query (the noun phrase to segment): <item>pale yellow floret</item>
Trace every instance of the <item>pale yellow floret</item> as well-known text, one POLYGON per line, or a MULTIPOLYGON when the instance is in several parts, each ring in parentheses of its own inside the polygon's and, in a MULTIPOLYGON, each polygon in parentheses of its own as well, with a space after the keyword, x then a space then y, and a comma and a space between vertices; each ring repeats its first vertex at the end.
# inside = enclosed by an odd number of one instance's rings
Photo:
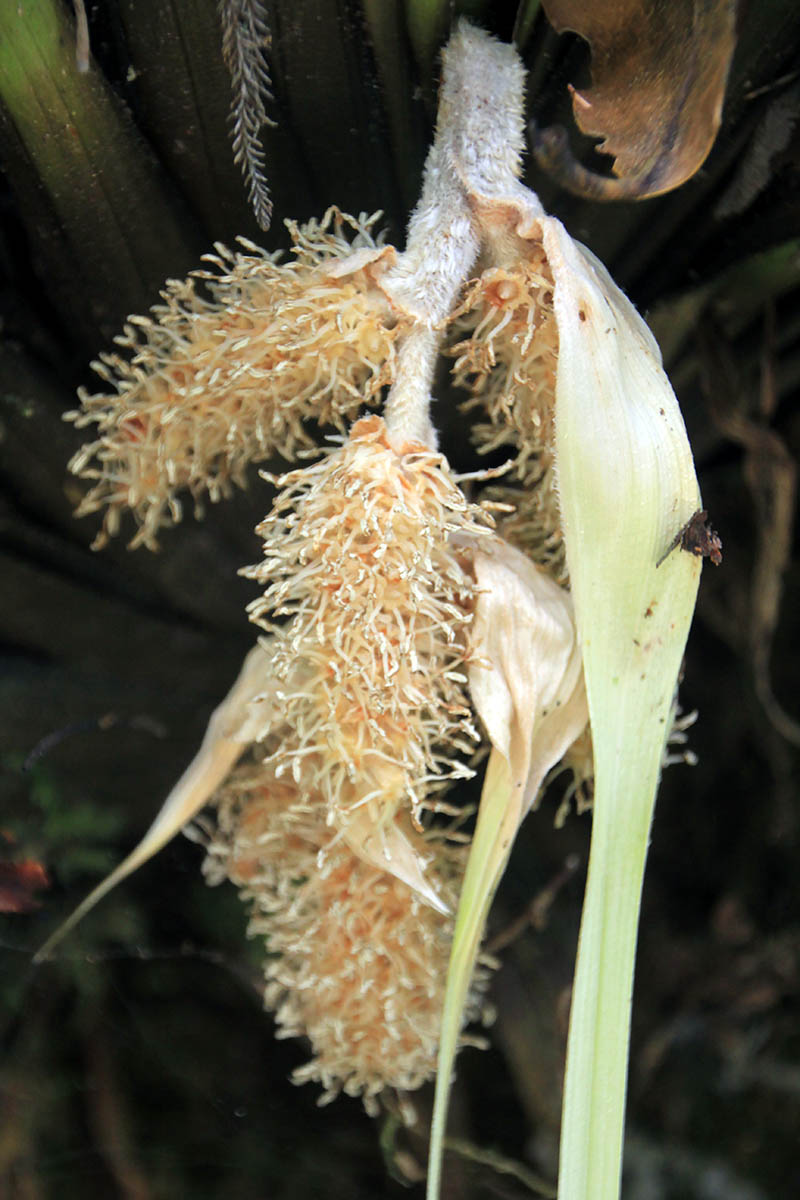
POLYGON ((488 453, 506 445, 514 451, 512 483, 487 489, 486 497, 494 503, 512 505, 514 512, 498 522, 498 533, 550 570, 560 582, 566 582, 566 568, 553 469, 553 412, 558 345, 558 333, 553 307, 553 277, 541 246, 533 245, 527 259, 511 268, 495 267, 485 270, 469 288, 454 318, 449 352, 456 360, 452 369, 455 384, 471 391, 473 398, 465 408, 482 407, 490 420, 474 427, 473 434, 480 453, 488 453))
MULTIPOLYGON (((387 1087, 409 1092, 434 1075, 447 965, 452 935, 452 919, 434 911, 400 880, 357 857, 326 825, 324 799, 275 778, 267 767, 242 768, 217 795, 217 829, 210 842, 204 871, 210 884, 229 879, 238 886, 251 912, 249 934, 267 939, 265 1004, 275 1012, 279 1037, 306 1036, 311 1042, 313 1059, 293 1073, 294 1082, 317 1081, 324 1089, 320 1104, 342 1092, 362 1096, 368 1111, 375 1110, 375 1097, 387 1087)), ((455 905, 467 849, 415 833, 407 815, 398 819, 451 906, 455 905)), ((464 1023, 479 1016, 488 973, 480 966, 474 980, 464 1023)))
POLYGON ((436 789, 471 773, 466 764, 479 741, 466 690, 467 635, 476 587, 464 556, 450 544, 453 534, 478 538, 490 533, 486 514, 465 499, 442 456, 414 442, 395 450, 388 442, 384 421, 374 416, 358 421, 343 445, 328 452, 321 462, 283 476, 273 511, 258 529, 265 540, 265 560, 245 573, 267 587, 263 596, 250 606, 251 618, 273 634, 273 664, 284 725, 277 729, 272 710, 256 738, 263 740, 276 771, 323 795, 331 821, 346 832, 355 814, 367 814, 373 831, 390 824, 399 808, 407 807, 416 822, 436 789))
POLYGON ((199 271, 186 281, 170 281, 149 317, 131 317, 118 341, 127 354, 105 354, 93 367, 112 388, 107 394, 80 393, 81 409, 66 416, 79 427, 97 425, 98 438, 77 452, 69 466, 75 474, 95 482, 78 509, 79 515, 102 511, 103 527, 95 543, 98 547, 119 531, 122 510, 131 509, 139 528, 130 545, 156 547, 158 530, 181 519, 181 493, 188 492, 198 508, 206 495, 213 503, 245 483, 246 467, 276 452, 290 458, 314 444, 303 422, 343 427, 393 379, 395 342, 403 321, 375 282, 393 264, 396 253, 373 238, 374 218, 349 219, 332 208, 323 220, 301 227, 289 222, 295 258, 285 264, 246 241, 243 252, 232 253, 221 245, 208 259, 215 270, 199 271))

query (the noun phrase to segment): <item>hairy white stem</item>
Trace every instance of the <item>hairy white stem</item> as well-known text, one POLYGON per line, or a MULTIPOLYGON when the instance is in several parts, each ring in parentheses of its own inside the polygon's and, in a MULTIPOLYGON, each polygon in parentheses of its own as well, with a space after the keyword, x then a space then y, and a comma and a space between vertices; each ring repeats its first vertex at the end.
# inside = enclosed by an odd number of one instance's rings
POLYGON ((485 200, 508 196, 510 204, 522 193, 531 197, 518 181, 523 143, 523 102, 524 69, 514 50, 461 21, 443 54, 443 72, 435 139, 427 157, 420 200, 410 219, 406 249, 380 283, 390 300, 415 320, 399 349, 396 378, 386 402, 385 415, 389 437, 398 444, 412 437, 434 447, 435 435, 430 419, 431 391, 436 360, 447 317, 454 307, 460 290, 475 265, 486 234, 486 218, 480 211, 485 200))
POLYGON ((430 416, 432 382, 439 349, 440 334, 424 322, 419 320, 407 334, 399 350, 395 378, 386 401, 384 413, 388 438, 399 451, 406 442, 416 441, 432 449, 437 449, 437 435, 430 416))

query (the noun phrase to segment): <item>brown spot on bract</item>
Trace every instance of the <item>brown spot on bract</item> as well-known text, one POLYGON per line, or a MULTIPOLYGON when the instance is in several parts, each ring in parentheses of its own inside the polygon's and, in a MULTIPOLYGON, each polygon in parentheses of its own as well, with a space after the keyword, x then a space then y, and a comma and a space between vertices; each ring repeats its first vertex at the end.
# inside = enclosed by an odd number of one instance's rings
POLYGON ((708 557, 716 566, 722 563, 722 543, 719 536, 708 523, 708 514, 706 510, 697 510, 687 522, 679 530, 656 564, 657 569, 679 545, 681 549, 698 557, 708 557))

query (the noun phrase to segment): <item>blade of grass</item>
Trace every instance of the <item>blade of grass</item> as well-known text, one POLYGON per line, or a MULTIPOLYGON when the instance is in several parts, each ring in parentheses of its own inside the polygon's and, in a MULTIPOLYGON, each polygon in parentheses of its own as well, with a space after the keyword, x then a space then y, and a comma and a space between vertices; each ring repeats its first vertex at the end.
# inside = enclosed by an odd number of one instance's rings
POLYGON ((492 898, 504 870, 519 823, 520 804, 513 799, 509 763, 496 749, 489 758, 477 821, 460 898, 449 965, 443 1011, 429 1156, 427 1200, 438 1200, 441 1183, 441 1173, 448 1104, 465 1000, 473 970, 478 956, 481 938, 492 898))

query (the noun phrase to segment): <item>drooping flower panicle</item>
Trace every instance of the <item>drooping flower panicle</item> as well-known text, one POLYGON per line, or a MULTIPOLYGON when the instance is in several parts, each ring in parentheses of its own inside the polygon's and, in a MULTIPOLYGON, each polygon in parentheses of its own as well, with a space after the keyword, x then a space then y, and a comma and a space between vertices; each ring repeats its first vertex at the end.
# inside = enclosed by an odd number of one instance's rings
POLYGON ((465 499, 442 456, 415 442, 397 447, 389 443, 383 419, 369 416, 358 421, 341 447, 329 451, 320 462, 282 477, 273 510, 257 531, 265 538, 265 561, 244 572, 267 589, 250 607, 251 617, 271 634, 273 676, 280 699, 281 724, 276 727, 271 706, 262 728, 257 727, 258 705, 254 705, 255 733, 276 770, 323 798, 330 823, 379 866, 403 873, 393 818, 402 807, 419 828, 423 810, 436 810, 443 787, 472 773, 467 764, 479 740, 467 692, 468 637, 476 586, 461 544, 490 537, 489 520, 482 510, 465 499))
POLYGON ((280 493, 263 524, 264 561, 244 572, 264 589, 249 611, 265 633, 210 725, 203 745, 138 849, 81 905, 78 915, 200 810, 246 750, 255 761, 217 794, 218 833, 212 838, 207 873, 237 882, 253 911, 252 930, 269 936, 268 999, 284 1032, 307 1034, 316 1056, 305 1071, 332 1095, 339 1088, 372 1097, 384 1086, 409 1089, 429 1076, 438 1043, 438 1072, 431 1141, 429 1198, 437 1200, 448 1093, 465 1013, 477 1012, 475 974, 487 913, 519 826, 559 762, 571 767, 584 793, 594 772, 596 808, 587 898, 572 1013, 562 1174, 563 1200, 612 1199, 618 1183, 631 985, 639 898, 651 813, 701 563, 688 554, 663 559, 664 546, 701 504, 681 414, 645 324, 592 255, 576 243, 521 182, 524 69, 516 52, 461 21, 444 52, 439 117, 404 252, 375 241, 369 223, 330 212, 321 226, 292 227, 297 261, 285 266, 249 245, 247 256, 219 251, 202 300, 193 283, 173 284, 161 309, 125 332, 132 360, 108 359, 101 368, 118 386, 113 396, 85 397, 77 423, 97 422, 99 438, 73 460, 73 470, 96 480, 80 511, 105 510, 103 538, 117 530, 121 510, 130 506, 141 525, 134 542, 153 545, 159 528, 180 516, 179 489, 217 499, 250 463, 277 449, 288 457, 309 446, 308 420, 339 427, 342 437, 317 463, 274 479, 280 493), (481 497, 513 508, 496 533, 484 507, 467 499, 438 448, 430 408, 440 354, 450 355, 454 382, 485 415, 475 429, 478 448, 512 447, 511 484, 481 497), (468 856, 430 835, 432 814, 456 810, 442 790, 473 771, 469 760, 479 743, 490 748, 481 802, 468 856), (360 413, 387 388, 382 416, 360 413))
MULTIPOLYGON (((131 360, 110 359, 100 369, 118 380, 116 395, 84 398, 77 423, 98 423, 100 437, 73 460, 73 469, 97 480, 80 511, 105 508, 104 537, 116 532, 121 510, 131 507, 141 526, 133 544, 153 545, 159 528, 180 516, 180 490, 215 498, 241 478, 245 465, 277 449, 288 456, 311 445, 306 421, 343 427, 386 386, 385 416, 362 417, 318 462, 273 480, 280 492, 260 529, 265 560, 245 572, 265 589, 249 613, 265 634, 212 722, 200 752, 170 796, 143 842, 82 906, 81 913, 197 812, 248 747, 257 761, 258 787, 241 782, 218 797, 219 832, 208 870, 223 869, 294 938, 270 974, 269 1003, 279 1005, 279 1023, 311 1036, 318 1076, 329 1089, 342 1084, 372 1094, 381 1079, 406 1088, 428 1076, 441 1029, 429 1001, 444 994, 445 954, 465 853, 429 835, 431 817, 460 812, 442 793, 474 771, 471 762, 486 730, 519 775, 518 821, 557 757, 586 724, 570 594, 495 535, 486 509, 468 501, 437 448, 430 413, 435 367, 444 342, 458 338, 456 382, 482 396, 495 429, 510 420, 523 482, 532 455, 549 469, 554 343, 547 261, 493 264, 463 293, 488 228, 483 208, 519 166, 522 69, 482 73, 483 101, 471 97, 475 48, 503 65, 506 51, 462 28, 446 58, 440 117, 404 253, 375 240, 369 223, 330 211, 321 225, 291 226, 296 260, 285 266, 251 245, 235 256, 218 246, 213 271, 199 273, 210 299, 199 296, 196 280, 170 285, 165 306, 125 330, 131 360), (424 964, 426 1005, 416 1058, 407 1044, 400 1059, 417 1065, 346 1066, 343 1047, 323 1049, 327 1001, 312 1007, 303 980, 339 978, 321 963, 332 937, 322 897, 384 914, 385 976, 370 1017, 381 1045, 407 948, 424 964), (498 153, 466 161, 476 130, 500 119, 509 134, 498 153), (538 656, 543 666, 530 693, 525 680, 538 656), (303 872, 289 862, 302 848, 303 872)), ((509 242, 501 230, 487 240, 496 254, 509 242)), ((469 953, 468 978, 477 961, 477 942, 469 953)))

